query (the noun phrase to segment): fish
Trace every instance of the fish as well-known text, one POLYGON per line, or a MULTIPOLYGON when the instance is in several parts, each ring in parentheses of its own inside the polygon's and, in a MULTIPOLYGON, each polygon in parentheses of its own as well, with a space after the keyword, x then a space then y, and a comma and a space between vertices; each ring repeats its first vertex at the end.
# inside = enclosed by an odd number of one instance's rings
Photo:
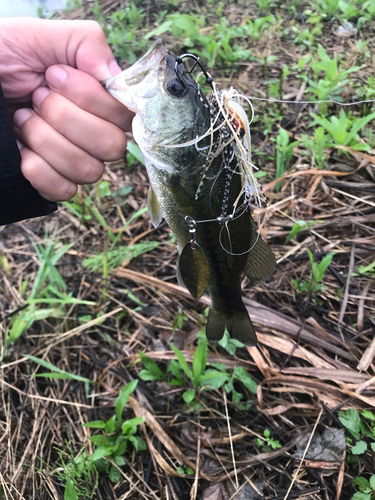
MULTIPOLYGON (((206 335, 209 342, 219 342, 227 329, 231 337, 248 346, 254 346, 257 342, 256 334, 241 294, 241 279, 244 274, 255 285, 267 279, 275 269, 274 254, 260 236, 249 206, 251 199, 259 199, 262 195, 256 180, 251 173, 250 144, 246 114, 238 102, 235 91, 219 91, 216 85, 210 99, 205 95, 180 56, 172 55, 161 40, 157 40, 145 55, 129 68, 102 83, 108 92, 135 113, 132 126, 133 135, 142 152, 150 183, 147 203, 153 225, 157 227, 164 218, 174 234, 178 245, 177 276, 179 283, 185 286, 194 298, 199 299, 207 290, 211 297, 211 307, 207 317, 206 335)), ((211 77, 205 73, 209 82, 211 77)))

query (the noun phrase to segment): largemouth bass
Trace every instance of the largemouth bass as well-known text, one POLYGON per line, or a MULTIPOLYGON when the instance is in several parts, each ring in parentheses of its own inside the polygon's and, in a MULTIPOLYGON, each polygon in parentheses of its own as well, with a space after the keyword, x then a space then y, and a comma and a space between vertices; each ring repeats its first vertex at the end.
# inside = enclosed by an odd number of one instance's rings
POLYGON ((248 313, 241 299, 241 277, 243 273, 255 284, 267 279, 275 268, 275 259, 267 244, 260 238, 249 208, 250 199, 259 195, 255 180, 247 175, 243 160, 247 150, 243 123, 244 117, 234 100, 224 109, 225 95, 215 91, 209 102, 179 57, 171 55, 159 39, 143 57, 128 69, 102 83, 108 92, 135 113, 133 124, 133 135, 143 154, 151 186, 148 197, 148 208, 155 228, 164 217, 175 235, 178 245, 177 277, 186 287, 194 298, 200 298, 207 289, 212 297, 212 306, 208 315, 206 333, 209 341, 219 341, 223 336, 226 328, 231 336, 246 345, 256 345, 256 335, 248 313))

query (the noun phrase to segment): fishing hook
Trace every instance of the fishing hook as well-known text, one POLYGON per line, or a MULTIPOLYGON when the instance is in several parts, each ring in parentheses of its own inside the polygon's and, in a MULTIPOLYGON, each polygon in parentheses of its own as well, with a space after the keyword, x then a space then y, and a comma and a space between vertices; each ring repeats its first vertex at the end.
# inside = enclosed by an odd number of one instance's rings
POLYGON ((187 58, 191 58, 195 61, 191 70, 188 72, 190 75, 197 65, 199 66, 206 79, 206 83, 210 85, 212 89, 213 87, 213 79, 206 70, 200 61, 200 57, 190 53, 186 53, 176 57, 175 66, 175 71, 179 79, 181 79, 178 72, 178 66, 179 64, 183 64, 183 60, 187 58))

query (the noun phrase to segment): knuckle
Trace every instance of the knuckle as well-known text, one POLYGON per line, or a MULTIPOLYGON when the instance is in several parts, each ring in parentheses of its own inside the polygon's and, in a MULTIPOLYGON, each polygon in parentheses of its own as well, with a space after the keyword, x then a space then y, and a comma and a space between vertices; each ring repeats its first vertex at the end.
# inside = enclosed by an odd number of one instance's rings
POLYGON ((42 117, 46 119, 47 122, 54 126, 56 121, 61 124, 68 123, 71 121, 71 108, 66 103, 66 101, 57 94, 55 92, 51 92, 51 95, 46 98, 42 103, 41 108, 42 117))
POLYGON ((22 158, 21 167, 22 173, 27 180, 33 185, 38 182, 38 179, 40 176, 38 161, 34 157, 27 155, 26 157, 24 153, 22 153, 22 158))
POLYGON ((104 38, 105 40, 105 36, 103 30, 97 21, 89 20, 87 21, 85 21, 87 29, 94 35, 100 38, 104 38))
POLYGON ((98 181, 102 176, 104 172, 104 163, 101 161, 93 158, 91 161, 86 160, 78 167, 79 175, 77 182, 80 184, 92 184, 98 181))
POLYGON ((102 159, 105 161, 114 161, 120 159, 126 150, 127 142, 125 134, 121 130, 117 130, 113 133, 109 134, 105 140, 103 140, 102 147, 102 159))
POLYGON ((48 194, 49 198, 47 198, 51 201, 55 201, 58 202, 63 201, 67 201, 73 198, 77 192, 78 188, 79 187, 75 184, 71 182, 66 180, 65 182, 61 182, 60 186, 57 188, 55 192, 51 193, 48 194))
POLYGON ((43 155, 47 151, 51 150, 53 151, 55 147, 55 140, 53 134, 42 133, 38 130, 38 126, 32 127, 32 123, 29 124, 30 128, 25 131, 26 140, 31 149, 37 153, 43 155))

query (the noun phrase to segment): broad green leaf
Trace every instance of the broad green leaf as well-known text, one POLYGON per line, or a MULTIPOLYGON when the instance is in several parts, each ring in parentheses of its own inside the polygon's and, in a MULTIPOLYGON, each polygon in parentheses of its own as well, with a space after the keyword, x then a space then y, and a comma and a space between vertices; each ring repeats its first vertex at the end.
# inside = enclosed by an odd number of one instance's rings
POLYGON ((198 384, 205 370, 207 361, 207 341, 202 339, 199 343, 196 349, 194 356, 192 365, 192 369, 194 380, 194 385, 198 384))
POLYGON ((233 356, 235 354, 237 346, 239 348, 245 347, 244 346, 244 344, 235 339, 232 339, 227 331, 225 331, 223 338, 217 343, 226 350, 229 354, 233 356))
POLYGON ((357 441, 361 431, 361 421, 358 411, 351 409, 344 412, 339 412, 338 417, 341 423, 345 426, 357 441))
POLYGON ((118 397, 116 401, 116 417, 119 425, 122 421, 122 414, 124 406, 128 403, 130 396, 135 389, 138 383, 138 379, 135 379, 126 385, 120 392, 118 397))
POLYGON ((142 165, 145 165, 143 156, 139 147, 139 146, 131 141, 128 141, 127 146, 127 151, 131 153, 142 165))
POLYGON ((372 500, 372 495, 373 494, 369 493, 356 492, 351 499, 352 500, 372 500))
POLYGON ((166 32, 171 30, 172 25, 172 21, 164 21, 160 26, 146 34, 144 38, 147 40, 154 36, 159 36, 166 32))
POLYGON ((64 312, 58 309, 42 309, 36 310, 35 305, 31 305, 22 311, 20 313, 14 321, 11 329, 6 339, 6 347, 15 342, 16 342, 23 332, 29 329, 35 321, 46 319, 50 317, 56 317, 56 318, 64 316, 66 314, 64 312))
POLYGON ((354 455, 360 455, 364 454, 367 450, 367 443, 364 441, 357 441, 357 443, 353 446, 352 450, 351 450, 354 455))
POLYGON ((268 175, 268 173, 262 170, 257 170, 259 171, 254 172, 254 177, 256 178, 260 178, 264 177, 268 175))
POLYGON ((254 394, 257 394, 257 388, 258 384, 251 378, 244 367, 238 366, 234 368, 233 373, 233 378, 234 378, 241 381, 245 386, 248 390, 254 394))
POLYGON ((369 482, 366 478, 362 477, 355 477, 357 478, 353 479, 352 484, 354 486, 358 486, 361 492, 363 492, 367 493, 371 491, 370 483, 369 482))
POLYGON ((193 374, 189 367, 188 366, 186 361, 181 351, 174 346, 173 344, 169 343, 170 346, 176 355, 180 365, 183 370, 190 379, 191 380, 193 380, 193 374))
POLYGON ((363 129, 367 123, 374 119, 375 119, 375 112, 367 116, 356 120, 351 128, 351 129, 346 139, 345 144, 346 145, 350 144, 351 141, 361 129, 363 129))
POLYGON ((122 425, 122 432, 124 435, 127 434, 133 434, 137 431, 137 426, 145 422, 146 420, 142 417, 135 417, 135 418, 125 421, 122 425))
POLYGON ((121 456, 115 456, 114 458, 114 462, 120 467, 125 465, 126 463, 125 459, 121 456))
MULTIPOLYGON (((364 274, 370 273, 374 273, 375 271, 375 259, 373 262, 366 266, 359 266, 358 268, 358 272, 364 274)), ((374 416, 374 421, 375 419, 375 414, 374 416)))
POLYGON ((224 373, 219 371, 213 370, 212 371, 211 369, 206 371, 204 375, 200 378, 200 384, 202 387, 206 386, 210 386, 215 388, 218 389, 224 384, 225 384, 230 376, 228 373, 224 373))
POLYGON ((106 422, 105 429, 105 430, 107 434, 111 434, 115 431, 119 424, 116 425, 116 415, 114 415, 106 422))
POLYGON ((139 350, 139 355, 144 366, 146 367, 147 371, 151 372, 156 378, 153 380, 162 380, 166 378, 166 374, 160 369, 156 362, 140 351, 139 350))
POLYGON ((195 390, 193 389, 189 389, 183 393, 183 398, 186 403, 190 403, 194 400, 195 396, 195 390))
POLYGON ((227 372, 227 367, 224 363, 218 362, 216 363, 211 363, 211 366, 216 369, 222 372, 227 372))
MULTIPOLYGON (((375 421, 375 414, 372 412, 367 410, 363 410, 361 413, 362 416, 367 419, 373 421, 375 421)), ((375 261, 374 262, 375 264, 375 261)))
POLYGON ((92 456, 92 461, 95 461, 107 456, 111 455, 116 449, 116 447, 114 446, 99 446, 95 451, 93 455, 92 456))
POLYGON ((102 420, 95 420, 97 421, 92 421, 83 424, 83 427, 93 428, 100 429, 104 429, 106 425, 106 423, 102 420))
POLYGON ((70 477, 68 476, 67 475, 66 481, 66 485, 64 495, 64 500, 79 500, 73 483, 70 477))
POLYGON ((101 434, 99 434, 90 437, 90 441, 95 445, 99 447, 102 446, 104 446, 105 442, 105 435, 101 434))
POLYGON ((298 220, 293 226, 284 244, 288 244, 292 238, 298 234, 300 232, 305 229, 307 229, 315 224, 323 222, 324 221, 313 220, 315 221, 308 221, 306 222, 302 220, 298 220))
POLYGON ((181 368, 177 360, 171 360, 170 364, 168 365, 167 372, 171 372, 174 376, 176 378, 174 378, 167 384, 170 385, 181 386, 185 385, 185 381, 182 375, 181 368))
POLYGON ((331 264, 334 253, 328 253, 317 266, 318 268, 319 281, 321 281, 324 277, 326 271, 329 265, 331 264))
POLYGON ((110 482, 116 483, 120 480, 121 476, 121 473, 115 466, 111 465, 111 466, 109 469, 109 479, 112 481, 110 482))
POLYGON ((139 378, 145 381, 152 381, 159 380, 163 380, 164 377, 160 377, 160 376, 155 374, 148 370, 141 370, 139 373, 139 378))
POLYGON ((129 440, 133 445, 136 451, 142 451, 147 449, 147 445, 146 443, 141 437, 137 436, 131 436, 130 435, 129 440))
POLYGON ((372 475, 370 478, 369 482, 370 482, 371 489, 374 491, 375 491, 375 475, 372 475))

